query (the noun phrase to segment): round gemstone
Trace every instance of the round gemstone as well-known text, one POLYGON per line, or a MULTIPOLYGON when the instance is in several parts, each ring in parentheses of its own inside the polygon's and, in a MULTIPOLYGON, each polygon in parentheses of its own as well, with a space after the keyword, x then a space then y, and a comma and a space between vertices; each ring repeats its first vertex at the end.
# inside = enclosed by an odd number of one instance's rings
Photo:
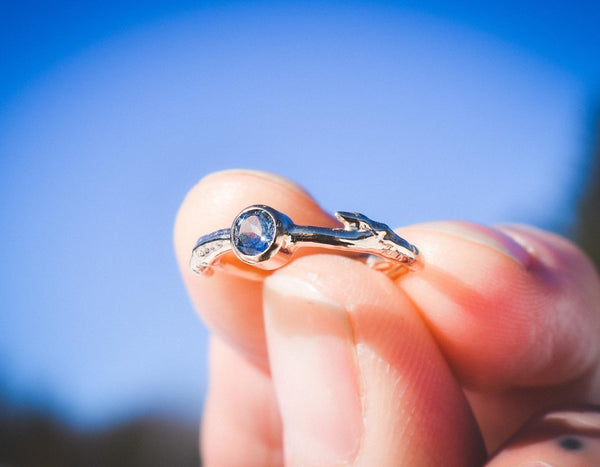
POLYGON ((256 256, 266 251, 271 245, 275 237, 275 224, 271 215, 262 210, 252 210, 244 213, 239 216, 235 223, 233 235, 235 247, 243 254, 249 256, 256 256))

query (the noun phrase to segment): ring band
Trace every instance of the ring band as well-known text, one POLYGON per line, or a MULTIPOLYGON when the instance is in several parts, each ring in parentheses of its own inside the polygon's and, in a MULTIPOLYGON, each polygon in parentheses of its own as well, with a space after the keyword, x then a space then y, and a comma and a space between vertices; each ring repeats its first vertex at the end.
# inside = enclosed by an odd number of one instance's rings
POLYGON ((263 269, 270 270, 279 268, 289 262, 298 248, 308 246, 331 249, 367 257, 367 262, 375 269, 382 271, 391 276, 406 270, 413 270, 417 267, 418 249, 397 234, 385 224, 373 221, 363 214, 350 212, 336 212, 335 217, 343 224, 343 228, 331 228, 297 225, 286 215, 268 206, 262 205, 252 205, 241 211, 234 220, 231 227, 212 232, 199 238, 192 252, 190 267, 197 274, 210 275, 223 257, 232 251, 241 262, 263 269))

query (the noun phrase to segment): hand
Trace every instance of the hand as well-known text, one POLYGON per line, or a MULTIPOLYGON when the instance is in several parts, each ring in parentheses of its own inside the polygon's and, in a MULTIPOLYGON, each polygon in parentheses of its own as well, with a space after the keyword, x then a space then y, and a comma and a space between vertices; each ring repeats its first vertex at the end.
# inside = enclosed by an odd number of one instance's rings
MULTIPOLYGON (((291 264, 256 281, 217 271, 212 277, 195 277, 188 268, 189 255, 199 235, 228 226, 239 211, 250 204, 267 204, 289 215, 296 223, 329 226, 337 225, 304 190, 286 179, 266 173, 247 171, 225 171, 208 176, 190 191, 178 214, 175 231, 175 246, 182 274, 194 305, 211 331, 210 358, 210 385, 203 417, 201 446, 206 466, 347 465, 368 466, 479 465, 535 413, 563 404, 600 402, 600 282, 595 268, 579 249, 561 237, 529 227, 509 226, 493 229, 468 223, 440 222, 398 229, 400 235, 419 247, 424 267, 393 280, 359 262, 339 255, 319 254, 296 258, 291 264)), ((526 460, 561 462, 565 465, 587 465, 585 460, 600 459, 600 412, 583 407, 540 416, 504 447, 489 465, 515 465, 526 460)))

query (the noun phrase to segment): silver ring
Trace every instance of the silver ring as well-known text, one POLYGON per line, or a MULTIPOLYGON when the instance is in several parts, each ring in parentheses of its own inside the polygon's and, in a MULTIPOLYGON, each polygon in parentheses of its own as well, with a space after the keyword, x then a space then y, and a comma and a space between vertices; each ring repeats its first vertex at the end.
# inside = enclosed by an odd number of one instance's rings
POLYGON ((363 214, 350 212, 336 212, 335 217, 343 224, 343 228, 331 228, 297 225, 286 215, 268 206, 262 205, 252 205, 241 211, 233 221, 231 228, 222 229, 200 237, 192 252, 190 263, 191 270, 197 274, 210 275, 228 253, 233 252, 241 262, 266 270, 276 269, 288 263, 299 248, 309 246, 335 250, 363 257, 370 266, 389 275, 394 276, 406 270, 413 270, 417 268, 418 249, 397 234, 385 224, 373 221, 363 214))

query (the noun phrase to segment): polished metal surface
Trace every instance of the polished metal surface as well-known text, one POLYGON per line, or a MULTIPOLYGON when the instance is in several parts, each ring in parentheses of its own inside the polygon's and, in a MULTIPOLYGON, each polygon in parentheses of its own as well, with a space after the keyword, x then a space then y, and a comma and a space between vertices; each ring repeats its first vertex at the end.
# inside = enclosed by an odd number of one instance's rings
POLYGON ((211 274, 224 256, 233 252, 241 262, 263 269, 271 270, 282 266, 291 260, 294 253, 299 247, 310 246, 334 250, 363 258, 372 267, 391 276, 417 268, 418 249, 399 236, 385 224, 371 220, 363 214, 343 211, 335 213, 336 218, 343 224, 343 228, 329 228, 313 226, 297 225, 286 215, 268 206, 262 205, 254 205, 245 209, 236 216, 230 228, 222 229, 199 238, 193 250, 190 262, 191 270, 198 274, 211 274), (256 230, 259 234, 267 228, 272 230, 275 225, 274 235, 265 238, 255 235, 259 251, 254 255, 243 254, 237 246, 243 241, 235 230, 240 231, 240 223, 251 217, 256 228, 257 219, 262 219, 263 224, 258 225, 264 230, 256 230))

